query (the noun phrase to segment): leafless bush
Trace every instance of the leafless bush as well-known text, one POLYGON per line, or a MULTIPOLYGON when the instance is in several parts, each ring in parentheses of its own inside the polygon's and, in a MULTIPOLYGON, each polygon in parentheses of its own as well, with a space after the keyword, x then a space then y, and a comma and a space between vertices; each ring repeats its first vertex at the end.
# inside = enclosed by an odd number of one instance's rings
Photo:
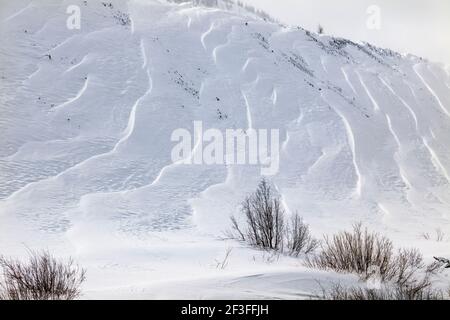
POLYGON ((439 262, 434 262, 428 265, 424 263, 422 254, 416 249, 404 249, 399 251, 398 255, 395 258, 392 269, 394 270, 394 275, 391 280, 397 287, 397 291, 406 296, 409 300, 413 300, 417 297, 426 297, 439 292, 443 298, 443 292, 433 289, 432 288, 432 278, 440 272, 442 271, 442 266, 439 262))
POLYGON ((356 224, 353 229, 353 232, 340 232, 330 238, 325 237, 322 247, 322 251, 311 259, 307 259, 307 264, 311 267, 322 269, 331 269, 340 272, 353 272, 365 276, 369 275, 372 267, 376 266, 380 275, 383 280, 392 278, 393 274, 392 266, 394 258, 392 242, 388 239, 375 233, 370 233, 367 229, 363 230, 361 224, 356 224))
POLYGON ((273 195, 271 188, 266 180, 262 180, 259 185, 255 193, 246 199, 243 203, 242 210, 245 215, 247 226, 243 231, 236 219, 232 216, 232 224, 234 232, 238 238, 247 242, 253 246, 265 249, 278 250, 282 250, 283 246, 283 236, 285 228, 284 223, 284 211, 281 207, 279 199, 273 195))
MULTIPOLYGON (((434 261, 426 266, 426 273, 431 275, 435 275, 441 272, 442 272, 442 267, 443 267, 442 263, 438 262, 439 261, 434 261)), ((445 269, 445 266, 444 267, 445 269)))
POLYGON ((330 269, 339 272, 357 273, 364 279, 368 279, 376 267, 377 275, 382 282, 389 281, 393 282, 401 286, 420 286, 420 283, 428 282, 429 278, 441 270, 439 263, 425 264, 422 254, 416 249, 401 249, 395 255, 392 242, 387 238, 375 233, 370 233, 367 228, 363 230, 361 224, 354 225, 353 232, 340 232, 330 238, 326 236, 322 247, 322 251, 317 255, 307 260, 307 265, 311 267, 322 269, 330 269))
POLYGON ((26 262, 0 257, 0 267, 2 270, 2 280, 0 283, 0 300, 72 300, 80 296, 80 287, 85 279, 85 270, 81 268, 71 260, 64 262, 59 261, 48 252, 30 252, 29 260, 26 262))
POLYGON ((437 242, 441 242, 444 241, 445 237, 445 233, 440 229, 438 229, 440 228, 436 229, 436 240, 437 242))
MULTIPOLYGON (((435 235, 434 240, 437 242, 441 242, 445 240, 446 234, 439 228, 435 230, 435 235)), ((431 240, 432 238, 433 237, 429 234, 431 233, 422 233, 421 236, 422 237, 426 240, 431 240)))
POLYGON ((319 24, 317 28, 317 33, 320 35, 324 33, 324 29, 322 25, 319 24))
POLYGON ((444 295, 442 291, 431 288, 431 284, 421 284, 417 286, 404 286, 396 284, 385 286, 379 289, 373 289, 357 287, 344 287, 340 285, 336 285, 330 290, 324 293, 324 298, 330 300, 440 300, 444 299, 444 295))
POLYGON ((391 264, 392 265, 391 269, 393 274, 391 278, 397 283, 402 286, 409 284, 416 281, 415 277, 418 271, 425 270, 426 266, 423 261, 423 257, 421 253, 416 249, 401 249, 398 253, 394 260, 391 264))
POLYGON ((416 300, 443 299, 444 295, 442 291, 432 288, 432 277, 442 270, 442 264, 435 262, 427 265, 424 261, 422 254, 416 249, 402 249, 395 253, 390 240, 375 233, 371 233, 359 224, 354 226, 353 232, 340 232, 330 238, 326 237, 320 253, 307 261, 308 266, 323 269, 329 269, 339 272, 357 273, 364 280, 372 280, 371 276, 376 276, 379 283, 385 285, 380 289, 356 288, 345 288, 337 285, 329 294, 329 299, 346 300, 416 300), (372 274, 375 269, 377 274, 372 274))
POLYGON ((222 270, 223 270, 228 266, 229 260, 230 257, 233 249, 232 248, 228 248, 226 251, 224 258, 220 260, 216 259, 215 258, 216 268, 222 270))
POLYGON ((264 252, 262 256, 262 261, 267 264, 272 264, 279 261, 280 257, 280 252, 276 251, 267 251, 269 252, 264 252))
POLYGON ((287 223, 285 221, 285 212, 281 207, 279 198, 275 196, 266 180, 262 180, 259 185, 255 193, 246 199, 242 205, 242 211, 246 219, 245 224, 238 221, 235 217, 231 217, 232 230, 229 234, 231 237, 248 243, 252 246, 264 249, 274 250, 282 253, 286 252, 294 256, 298 256, 303 253, 306 254, 312 253, 319 245, 319 241, 313 238, 308 225, 304 223, 302 219, 297 213, 292 216, 291 220, 287 223))
POLYGON ((431 238, 430 234, 428 233, 422 233, 421 236, 426 240, 430 240, 431 238))
POLYGON ((308 254, 314 251, 319 245, 319 241, 313 238, 308 225, 304 223, 302 218, 296 213, 292 217, 290 223, 287 227, 286 232, 287 243, 286 244, 287 249, 291 255, 298 256, 302 253, 308 254))

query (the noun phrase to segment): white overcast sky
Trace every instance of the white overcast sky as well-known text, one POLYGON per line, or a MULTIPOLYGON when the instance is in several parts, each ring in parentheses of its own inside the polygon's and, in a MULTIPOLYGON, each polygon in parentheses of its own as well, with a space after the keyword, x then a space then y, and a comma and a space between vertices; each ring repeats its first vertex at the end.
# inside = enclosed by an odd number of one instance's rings
POLYGON ((250 4, 267 12, 284 23, 300 26, 315 31, 319 23, 323 26, 327 34, 345 37, 357 41, 366 41, 384 47, 390 48, 403 53, 412 53, 427 58, 433 61, 442 62, 450 66, 450 0, 244 0, 243 2, 250 4), (381 23, 379 31, 367 28, 367 21, 369 17, 366 9, 375 4, 380 10, 381 23))

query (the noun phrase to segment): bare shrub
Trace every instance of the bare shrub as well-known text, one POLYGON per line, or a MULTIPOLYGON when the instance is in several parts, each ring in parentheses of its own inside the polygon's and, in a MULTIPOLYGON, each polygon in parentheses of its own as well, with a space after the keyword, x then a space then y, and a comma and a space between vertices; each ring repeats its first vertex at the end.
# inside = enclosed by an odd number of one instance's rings
POLYGON ((322 247, 322 251, 311 259, 307 259, 307 264, 311 267, 322 269, 331 269, 340 272, 353 272, 365 276, 369 276, 372 267, 376 266, 379 270, 379 273, 383 280, 393 278, 392 265, 394 257, 392 242, 388 239, 375 233, 370 233, 367 229, 363 230, 361 224, 356 224, 353 229, 353 232, 340 232, 330 238, 325 237, 322 247))
POLYGON ((437 290, 432 287, 433 276, 442 271, 442 264, 438 262, 426 264, 421 253, 416 249, 401 249, 395 254, 391 240, 374 233, 370 233, 359 224, 354 226, 353 232, 340 232, 330 238, 326 237, 320 253, 307 261, 308 266, 323 269, 329 269, 339 272, 357 273, 363 280, 369 280, 373 276, 378 277, 380 287, 384 283, 380 289, 364 288, 357 287, 353 288, 344 288, 338 285, 328 293, 330 299, 345 300, 416 300, 443 299, 444 295, 441 290, 437 290), (377 270, 375 274, 371 271, 377 270))
POLYGON ((232 230, 232 232, 226 232, 226 235, 230 236, 231 238, 235 238, 241 241, 246 241, 246 237, 242 230, 241 229, 241 228, 238 221, 237 220, 233 215, 231 218, 232 230))
POLYGON ((426 240, 430 240, 431 238, 430 234, 428 233, 422 233, 421 236, 422 237, 426 240))
MULTIPOLYGON (((437 242, 441 242, 445 241, 446 235, 440 228, 437 228, 435 231, 435 232, 434 240, 437 242)), ((432 240, 433 237, 429 234, 431 233, 422 233, 421 236, 423 238, 426 240, 432 240)))
POLYGON ((66 262, 57 261, 48 251, 42 252, 31 252, 27 262, 0 257, 0 266, 2 270, 2 280, 0 283, 0 300, 72 300, 80 296, 80 287, 85 279, 85 270, 76 265, 71 259, 66 262))
POLYGON ((436 229, 436 240, 437 242, 441 242, 444 241, 445 237, 445 233, 440 229, 438 229, 440 228, 436 229))
POLYGON ((433 294, 439 293, 443 297, 442 291, 439 291, 432 288, 432 278, 440 272, 442 271, 442 266, 439 262, 434 262, 428 265, 424 263, 422 254, 416 249, 400 250, 394 261, 394 266, 391 268, 395 271, 391 281, 397 286, 397 291, 398 291, 410 300, 415 300, 415 297, 427 297, 433 294))
POLYGON ((402 286, 397 284, 385 286, 379 289, 373 289, 358 287, 344 287, 340 285, 336 285, 330 290, 324 293, 324 298, 330 300, 444 300, 444 295, 442 291, 431 288, 430 284, 426 285, 422 284, 419 286, 402 286))
POLYGON ((231 237, 246 242, 255 247, 270 250, 274 250, 280 253, 288 253, 295 256, 312 253, 319 245, 319 241, 312 237, 309 227, 297 213, 294 214, 289 222, 285 223, 285 213, 281 206, 279 198, 275 196, 266 180, 262 180, 259 185, 255 193, 248 197, 242 204, 242 208, 246 221, 241 224, 235 217, 231 217, 232 231, 227 234, 231 237))
POLYGON ((230 257, 232 252, 233 248, 228 248, 225 253, 225 254, 224 258, 220 260, 216 259, 215 258, 216 268, 222 270, 223 270, 228 266, 229 260, 230 257))
POLYGON ((397 283, 402 286, 409 284, 416 281, 415 277, 418 272, 425 269, 426 266, 423 261, 423 257, 421 253, 416 249, 401 249, 397 255, 392 263, 393 276, 391 278, 397 283))
POLYGON ((317 33, 320 35, 324 33, 324 29, 322 25, 319 24, 317 28, 317 33))
MULTIPOLYGON (((436 261, 434 261, 426 266, 426 273, 432 275, 438 274, 438 273, 442 272, 442 268, 443 266, 440 262, 436 261)), ((445 269, 445 266, 444 267, 445 269)))
POLYGON ((429 282, 430 277, 441 271, 441 264, 435 262, 429 265, 425 264, 422 254, 416 249, 401 249, 395 255, 392 243, 389 239, 376 233, 370 233, 367 228, 363 230, 361 224, 354 225, 353 232, 340 232, 330 238, 326 236, 320 253, 312 258, 308 258, 306 263, 310 267, 322 269, 330 269, 339 272, 357 273, 362 278, 366 280, 372 276, 375 267, 379 280, 383 282, 390 281, 400 286, 421 286, 429 282))
POLYGON ((282 250, 283 246, 284 222, 284 211, 281 207, 279 198, 275 197, 269 185, 266 180, 262 180, 259 185, 255 193, 246 199, 243 203, 242 210, 245 215, 247 226, 243 231, 236 219, 232 216, 232 225, 237 237, 255 247, 274 250, 282 250))
POLYGON ((286 232, 287 243, 286 244, 287 249, 291 255, 298 256, 303 253, 308 254, 316 250, 319 245, 319 241, 313 238, 308 225, 304 223, 302 218, 296 213, 292 217, 290 223, 287 227, 286 232))
POLYGON ((262 261, 267 264, 272 264, 279 261, 280 257, 280 252, 276 251, 267 251, 269 252, 264 252, 262 256, 262 261))

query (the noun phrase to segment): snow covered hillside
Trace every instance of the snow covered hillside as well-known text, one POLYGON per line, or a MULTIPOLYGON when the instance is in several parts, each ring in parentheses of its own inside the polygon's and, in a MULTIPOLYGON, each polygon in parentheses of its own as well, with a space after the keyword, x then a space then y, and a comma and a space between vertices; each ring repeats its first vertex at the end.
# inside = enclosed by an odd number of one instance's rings
POLYGON ((280 162, 278 174, 267 178, 275 186, 288 213, 298 211, 311 226, 312 231, 318 238, 359 221, 390 237, 399 246, 415 246, 427 256, 449 254, 449 243, 423 239, 421 233, 433 234, 438 227, 450 237, 450 70, 422 59, 344 40, 315 34, 296 27, 284 27, 249 14, 153 0, 102 1, 20 0, 0 2, 0 250, 0 254, 21 255, 29 248, 48 248, 61 256, 73 256, 88 269, 87 297, 147 298, 300 297, 317 289, 316 278, 349 278, 305 269, 298 260, 280 256, 278 260, 233 241, 220 240, 230 226, 230 215, 239 215, 239 204, 261 179, 260 167, 253 165, 190 165, 171 162, 172 132, 182 127, 192 132, 194 121, 202 121, 204 128, 229 129, 278 129, 280 133, 280 162), (67 29, 67 7, 76 4, 81 8, 81 29, 67 29), (228 248, 233 248, 227 269, 219 270, 214 262, 223 258, 228 248))

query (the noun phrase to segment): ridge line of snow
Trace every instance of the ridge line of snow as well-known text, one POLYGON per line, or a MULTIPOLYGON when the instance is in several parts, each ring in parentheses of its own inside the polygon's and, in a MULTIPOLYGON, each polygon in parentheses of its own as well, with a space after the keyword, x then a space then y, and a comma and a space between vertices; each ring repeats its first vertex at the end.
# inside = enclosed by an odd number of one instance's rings
POLYGON ((348 76, 347 72, 346 72, 344 67, 341 67, 341 72, 342 72, 347 83, 355 95, 356 96, 358 95, 355 89, 348 76))
POLYGON ((248 127, 248 130, 252 130, 253 128, 253 124, 251 112, 250 107, 246 94, 241 90, 241 93, 244 99, 246 107, 246 111, 248 127))
POLYGON ((152 89, 152 82, 149 70, 146 69, 147 74, 149 83, 149 87, 145 93, 140 97, 136 101, 132 108, 129 118, 127 127, 124 131, 124 135, 115 145, 111 150, 101 154, 97 154, 82 161, 62 171, 54 176, 47 177, 43 179, 26 184, 26 185, 10 194, 10 195, 1 201, 9 201, 22 192, 28 189, 32 186, 42 182, 47 181, 55 180, 62 176, 62 175, 72 171, 78 168, 95 159, 101 158, 112 154, 116 152, 118 147, 125 141, 129 138, 134 128, 135 118, 135 114, 138 103, 149 94, 151 93, 152 89))
POLYGON ((436 168, 437 169, 441 171, 441 174, 443 174, 449 184, 450 184, 450 176, 447 170, 442 163, 439 157, 432 147, 429 144, 426 138, 424 137, 422 137, 423 142, 430 154, 432 159, 432 163, 434 163, 436 168))
POLYGON ((420 64, 417 64, 413 66, 413 69, 416 74, 428 90, 431 93, 438 103, 443 112, 449 117, 450 117, 450 112, 445 108, 437 94, 435 92, 429 85, 425 80, 420 74, 417 69, 420 64))
POLYGON ((64 71, 64 73, 68 73, 82 65, 87 59, 89 55, 90 54, 85 54, 87 55, 84 55, 80 62, 70 67, 64 71))
POLYGON ((322 55, 321 54, 320 59, 321 65, 323 69, 325 72, 326 73, 328 74, 329 73, 326 67, 324 60, 324 56, 322 55))
POLYGON ((208 35, 214 30, 216 26, 215 27, 216 22, 214 20, 210 25, 209 29, 201 35, 200 39, 203 47, 206 51, 207 50, 205 40, 208 35))
POLYGON ((347 135, 349 145, 352 155, 352 160, 357 178, 355 189, 355 194, 358 199, 362 197, 362 181, 363 179, 360 170, 359 166, 356 160, 356 142, 352 127, 351 127, 350 123, 340 110, 330 104, 327 98, 326 98, 323 93, 321 95, 324 99, 340 118, 344 125, 347 135))
POLYGON ((148 62, 147 55, 146 53, 144 40, 141 37, 140 41, 140 45, 141 53, 143 61, 142 69, 145 69, 147 66, 148 62))
POLYGON ((392 125, 391 117, 386 113, 385 114, 388 125, 389 130, 397 144, 397 150, 394 155, 394 160, 397 165, 399 171, 399 175, 401 179, 405 185, 409 189, 403 192, 405 192, 406 199, 410 205, 412 205, 408 192, 411 188, 412 186, 407 177, 400 160, 399 157, 402 153, 402 145, 400 140, 392 125))
POLYGON ((380 108, 378 104, 372 95, 362 78, 359 72, 357 71, 355 71, 359 79, 361 84, 365 91, 372 103, 374 108, 374 111, 377 112, 381 109, 380 108))
POLYGON ((229 33, 227 36, 227 41, 225 43, 217 45, 212 51, 213 60, 216 65, 218 64, 217 55, 217 54, 219 50, 224 48, 228 46, 231 42, 231 40, 229 38, 229 33))
POLYGON ((41 68, 39 64, 38 63, 36 71, 32 72, 28 77, 28 78, 23 81, 25 82, 31 80, 33 77, 41 71, 41 68))
POLYGON ((393 128, 392 123, 390 116, 386 113, 385 114, 388 125, 388 127, 390 132, 394 138, 398 147, 398 149, 401 149, 402 147, 401 143, 398 136, 395 132, 393 128))
POLYGON ((30 1, 28 5, 25 7, 14 13, 10 16, 5 19, 4 18, 4 22, 7 22, 12 19, 21 14, 25 11, 35 6, 33 5, 32 1, 30 1))
POLYGON ((416 130, 417 132, 419 127, 418 124, 418 119, 416 114, 409 104, 399 95, 395 92, 391 86, 382 78, 379 76, 380 81, 381 81, 386 88, 397 98, 400 100, 400 101, 407 109, 412 116, 414 120, 416 130))
MULTIPOLYGON (((137 99, 131 110, 127 127, 124 132, 124 136, 120 139, 112 150, 111 153, 112 153, 116 152, 119 147, 130 137, 134 130, 136 118, 136 113, 138 105, 140 104, 143 99, 150 95, 153 90, 153 81, 151 76, 150 71, 148 67, 143 67, 142 69, 146 71, 147 76, 148 80, 148 86, 147 90, 142 96, 137 99)), ((142 57, 142 58, 145 63, 145 65, 147 64, 146 59, 146 55, 142 57)))
POLYGON ((89 75, 86 80, 84 82, 83 86, 79 91, 75 97, 70 99, 63 103, 54 107, 53 110, 57 112, 58 111, 64 107, 71 104, 81 98, 87 89, 89 84, 89 75))
POLYGON ((248 57, 246 60, 246 61, 241 69, 242 72, 246 72, 249 65, 255 58, 253 57, 248 57))

